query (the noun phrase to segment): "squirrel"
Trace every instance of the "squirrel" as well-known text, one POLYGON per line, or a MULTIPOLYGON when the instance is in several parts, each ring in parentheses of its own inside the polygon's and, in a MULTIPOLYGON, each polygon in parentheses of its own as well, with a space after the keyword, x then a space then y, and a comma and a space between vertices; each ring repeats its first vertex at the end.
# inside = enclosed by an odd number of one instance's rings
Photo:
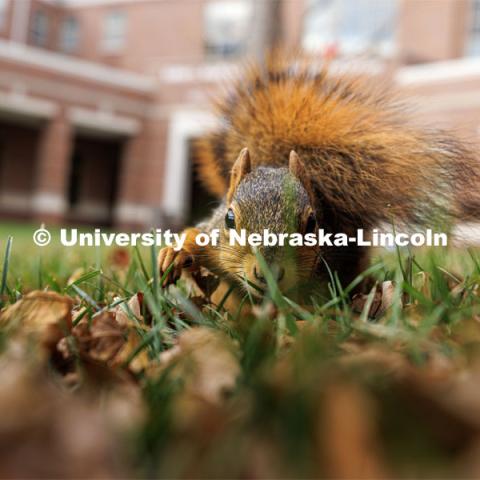
MULTIPOLYGON (((437 220, 463 218, 465 210, 458 198, 457 192, 476 192, 480 184, 479 165, 472 148, 446 131, 418 126, 395 95, 374 80, 358 76, 331 73, 327 65, 317 69, 307 62, 273 56, 263 64, 247 66, 227 95, 215 103, 221 126, 197 141, 194 146, 194 156, 199 175, 207 189, 222 200, 209 219, 185 231, 187 240, 179 252, 168 246, 159 251, 158 264, 162 276, 170 269, 164 284, 175 282, 183 270, 203 265, 229 283, 233 282, 258 298, 266 289, 267 281, 257 255, 250 246, 230 246, 228 240, 233 229, 245 229, 249 232, 314 232, 321 228, 326 231, 353 234, 358 228, 366 231, 385 223, 396 226, 429 226, 437 220), (219 246, 200 247, 195 242, 196 234, 220 229, 219 246)), ((351 245, 347 247, 295 247, 293 253, 282 247, 257 247, 276 279, 280 291, 285 294, 300 290, 306 298, 322 290, 335 272, 344 287, 368 267, 369 248, 351 245)))

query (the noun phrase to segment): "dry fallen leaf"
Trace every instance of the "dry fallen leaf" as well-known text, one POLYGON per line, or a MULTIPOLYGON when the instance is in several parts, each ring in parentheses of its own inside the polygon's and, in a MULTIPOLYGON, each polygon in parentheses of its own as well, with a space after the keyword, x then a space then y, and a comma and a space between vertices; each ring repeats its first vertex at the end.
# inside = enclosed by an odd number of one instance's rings
POLYGON ((399 377, 401 377, 409 373, 409 363, 405 356, 391 348, 379 343, 378 345, 373 344, 369 346, 359 345, 352 342, 346 342, 342 344, 342 348, 346 353, 338 359, 338 364, 346 366, 361 366, 363 370, 375 371, 379 371, 399 377))
POLYGON ((427 299, 431 299, 431 282, 430 273, 422 271, 417 273, 417 274, 413 276, 413 287, 421 292, 427 299))
MULTIPOLYGON (((369 295, 364 294, 355 294, 352 299, 351 306, 352 310, 356 313, 362 313, 367 303, 369 295)), ((377 289, 374 294, 372 302, 369 309, 368 316, 370 318, 377 318, 380 307, 382 303, 382 293, 377 289)))
POLYGON ((480 316, 476 315, 472 315, 471 317, 463 320, 455 324, 451 327, 452 333, 452 337, 458 342, 464 345, 469 344, 480 344, 480 316))
MULTIPOLYGON (((120 326, 124 327, 141 324, 143 321, 142 312, 143 294, 139 292, 131 297, 128 301, 126 305, 122 302, 121 304, 117 305, 113 311, 115 314, 115 318, 117 322, 120 326)), ((117 298, 113 299, 117 301, 117 298)))
POLYGON ((328 478, 343 478, 347 479, 356 478, 388 478, 387 472, 380 446, 376 423, 373 399, 361 388, 352 384, 345 384, 337 383, 327 388, 323 402, 323 411, 318 426, 318 443, 323 447, 317 456, 325 462, 326 473, 328 478))
POLYGON ((150 364, 150 360, 146 349, 144 347, 141 351, 137 352, 137 350, 142 340, 140 336, 134 329, 129 329, 128 336, 126 342, 124 343, 111 363, 112 367, 125 365, 128 360, 128 369, 135 373, 139 373, 144 370, 147 369, 150 364))
POLYGON ((15 303, 3 311, 0 316, 0 324, 15 330, 18 329, 25 334, 35 334, 40 336, 42 344, 48 347, 53 347, 66 333, 70 331, 72 324, 72 302, 71 298, 54 292, 32 291, 15 303))
POLYGON ((204 267, 202 265, 198 270, 191 272, 191 276, 205 297, 209 299, 218 287, 220 282, 219 278, 204 267))
POLYGON ((109 259, 109 263, 113 266, 121 269, 125 269, 129 266, 131 261, 130 256, 128 249, 124 248, 117 247, 112 250, 109 259))
MULTIPOLYGON (((383 281, 381 286, 377 286, 369 309, 368 316, 370 318, 378 319, 391 307, 394 301, 395 285, 392 281, 383 281)), ((365 294, 356 294, 352 299, 351 305, 354 312, 358 313, 362 313, 367 303, 369 295, 365 294)))
POLYGON ((91 327, 86 329, 88 322, 82 320, 78 326, 74 328, 73 332, 79 341, 81 351, 89 355, 92 359, 103 362, 108 363, 112 361, 125 343, 125 330, 116 322, 114 313, 108 312, 104 312, 92 318, 91 327))
POLYGON ((149 328, 141 323, 140 304, 138 294, 130 300, 128 307, 139 320, 138 327, 125 310, 119 308, 115 311, 105 311, 93 317, 91 324, 85 317, 71 330, 74 343, 72 349, 65 337, 58 342, 57 349, 65 360, 77 353, 83 361, 102 364, 110 369, 126 367, 132 372, 137 373, 147 368, 150 362, 147 352, 144 348, 137 353, 142 339, 136 328, 149 328))
POLYGON ((68 279, 66 283, 67 285, 71 285, 72 284, 81 278, 85 273, 85 269, 81 267, 80 267, 76 269, 75 269, 68 279))
POLYGON ((43 367, 28 355, 19 357, 16 352, 9 350, 0 358, 0 369, 2 373, 2 382, 0 382, 0 409, 2 413, 2 420, 0 424, 0 478, 116 478, 126 474, 123 456, 118 455, 120 445, 119 438, 105 421, 105 416, 100 403, 95 404, 85 396, 75 395, 59 390, 43 367))
MULTIPOLYGON (((381 305, 379 311, 377 315, 380 316, 384 314, 393 304, 395 299, 395 284, 391 281, 384 281, 381 286, 382 292, 382 300, 381 305)), ((399 299, 400 307, 401 309, 403 305, 401 299, 399 299)))
POLYGON ((203 327, 199 327, 184 331, 179 337, 177 348, 165 352, 160 359, 164 367, 172 365, 174 374, 179 376, 184 382, 186 391, 194 396, 198 396, 212 403, 218 403, 222 401, 225 394, 232 390, 240 373, 237 347, 225 334, 203 327))

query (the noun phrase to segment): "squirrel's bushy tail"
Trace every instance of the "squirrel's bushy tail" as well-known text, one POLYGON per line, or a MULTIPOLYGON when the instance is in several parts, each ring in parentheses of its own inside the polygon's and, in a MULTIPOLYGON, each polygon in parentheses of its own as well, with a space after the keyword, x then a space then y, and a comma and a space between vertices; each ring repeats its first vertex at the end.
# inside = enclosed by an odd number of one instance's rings
MULTIPOLYGON (((417 125, 401 103, 370 79, 329 73, 326 68, 317 69, 302 61, 276 57, 269 58, 265 66, 249 66, 235 83, 230 93, 216 105, 220 120, 220 129, 197 142, 196 157, 200 176, 209 190, 220 197, 226 193, 230 170, 241 149, 248 146, 253 166, 287 166, 290 151, 294 149, 303 161, 311 177, 313 187, 322 203, 344 221, 368 227, 383 222, 430 224, 441 218, 463 217, 468 213, 480 216, 474 202, 464 201, 480 190, 480 166, 472 148, 444 130, 424 128, 417 125)), ((476 204, 480 208, 480 198, 476 204)))

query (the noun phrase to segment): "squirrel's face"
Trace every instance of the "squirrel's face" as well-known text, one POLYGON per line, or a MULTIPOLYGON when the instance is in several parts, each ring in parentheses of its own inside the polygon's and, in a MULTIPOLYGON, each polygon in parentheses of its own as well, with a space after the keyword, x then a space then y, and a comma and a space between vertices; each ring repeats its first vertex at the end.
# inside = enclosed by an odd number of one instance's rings
POLYGON ((265 230, 276 235, 296 233, 314 233, 318 227, 308 188, 291 168, 272 168, 260 167, 253 171, 248 167, 240 170, 241 174, 233 170, 232 177, 236 177, 236 182, 232 185, 227 199, 223 231, 220 243, 220 261, 225 269, 237 278, 252 294, 259 296, 267 287, 267 282, 261 259, 262 257, 268 269, 277 281, 277 285, 284 294, 294 294, 311 280, 318 258, 318 250, 313 247, 295 247, 272 245, 263 245, 256 247, 248 245, 230 244, 235 231, 239 235, 243 229, 246 235, 254 233, 263 234, 265 230))

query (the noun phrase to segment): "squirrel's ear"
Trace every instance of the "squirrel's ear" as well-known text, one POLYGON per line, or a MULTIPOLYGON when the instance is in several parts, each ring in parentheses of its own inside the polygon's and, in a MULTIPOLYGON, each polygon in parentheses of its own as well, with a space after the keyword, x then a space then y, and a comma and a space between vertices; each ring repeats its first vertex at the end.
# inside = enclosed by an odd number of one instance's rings
POLYGON ((289 156, 289 169, 290 173, 301 181, 305 186, 309 183, 307 173, 303 163, 297 153, 292 149, 289 156))
POLYGON ((244 177, 246 175, 251 171, 251 166, 250 155, 248 149, 244 147, 240 153, 232 168, 230 179, 230 184, 229 189, 227 193, 227 202, 230 203, 232 199, 234 193, 238 185, 244 177))
POLYGON ((298 179, 306 189, 313 206, 315 197, 314 197, 309 176, 304 165, 304 164, 296 152, 292 150, 289 156, 289 169, 290 173, 298 179))

